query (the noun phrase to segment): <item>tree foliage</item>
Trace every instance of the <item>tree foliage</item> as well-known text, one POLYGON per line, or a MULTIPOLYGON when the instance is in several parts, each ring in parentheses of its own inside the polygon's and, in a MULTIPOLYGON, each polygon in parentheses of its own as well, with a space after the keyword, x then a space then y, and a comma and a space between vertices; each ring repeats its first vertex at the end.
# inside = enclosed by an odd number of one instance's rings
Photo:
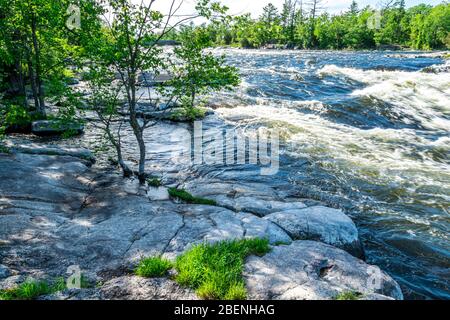
POLYGON ((170 0, 168 12, 161 12, 155 8, 162 0, 131 1, 127 0, 0 0, 0 96, 19 101, 20 109, 15 102, 8 102, 10 111, 5 112, 1 102, 0 119, 9 119, 19 110, 26 114, 35 111, 44 119, 50 106, 59 106, 61 117, 68 118, 81 113, 79 97, 67 82, 68 78, 83 74, 90 90, 88 97, 83 98, 87 105, 98 117, 106 138, 116 151, 119 163, 125 175, 133 174, 122 157, 121 127, 125 125, 130 126, 139 146, 138 175, 141 181, 145 182, 146 145, 144 139, 144 132, 157 122, 138 113, 143 91, 157 89, 157 98, 148 97, 146 103, 158 108, 162 105, 179 104, 193 114, 205 94, 237 85, 239 81, 236 69, 226 65, 223 57, 217 57, 204 49, 211 44, 209 32, 191 27, 184 27, 196 18, 204 18, 213 24, 231 20, 226 15, 227 8, 212 0, 195 0, 195 13, 191 15, 176 15, 184 1, 170 0), (166 86, 152 89, 145 85, 147 76, 156 77, 161 74, 168 74, 173 78, 166 86), (181 39, 181 45, 168 54, 159 44, 161 40, 176 36, 181 39), (70 5, 78 5, 81 24, 75 28, 69 27, 70 5), (29 105, 29 97, 33 97, 33 105, 29 105))
POLYGON ((450 4, 445 2, 435 7, 423 4, 406 9, 404 0, 392 1, 391 5, 378 11, 368 6, 360 9, 357 1, 353 1, 348 10, 336 15, 332 15, 326 12, 323 1, 315 0, 286 0, 280 12, 272 3, 263 8, 263 14, 257 19, 252 19, 250 14, 235 17, 230 21, 216 25, 212 28, 206 27, 213 34, 214 44, 219 45, 229 45, 250 48, 257 48, 276 44, 287 47, 326 49, 372 49, 388 45, 392 45, 426 50, 450 48, 450 4))

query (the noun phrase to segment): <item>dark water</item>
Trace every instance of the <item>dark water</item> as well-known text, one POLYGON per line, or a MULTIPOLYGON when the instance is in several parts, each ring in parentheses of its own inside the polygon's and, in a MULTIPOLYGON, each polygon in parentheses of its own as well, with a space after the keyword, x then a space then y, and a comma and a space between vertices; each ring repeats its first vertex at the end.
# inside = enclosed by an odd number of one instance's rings
POLYGON ((230 127, 279 129, 283 137, 280 173, 269 181, 270 184, 289 183, 297 196, 313 198, 344 209, 357 223, 366 249, 369 263, 377 264, 393 276, 400 283, 407 298, 450 299, 450 207, 450 73, 430 74, 419 72, 424 67, 444 63, 441 59, 410 53, 400 56, 383 53, 347 53, 325 52, 273 51, 221 50, 217 52, 227 54, 230 64, 239 67, 244 82, 236 92, 220 94, 213 99, 220 116, 230 127))

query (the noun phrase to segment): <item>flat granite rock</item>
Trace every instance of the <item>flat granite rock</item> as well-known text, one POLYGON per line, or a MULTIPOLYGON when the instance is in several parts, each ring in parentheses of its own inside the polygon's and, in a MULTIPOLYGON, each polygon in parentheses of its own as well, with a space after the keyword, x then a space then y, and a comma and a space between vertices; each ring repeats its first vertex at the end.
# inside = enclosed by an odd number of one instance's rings
POLYGON ((51 156, 67 156, 79 158, 87 161, 91 163, 91 164, 96 162, 95 156, 93 155, 91 151, 83 148, 77 148, 66 146, 58 146, 44 145, 32 143, 24 144, 15 144, 10 141, 6 141, 6 146, 13 151, 24 154, 44 155, 51 156))
POLYGON ((245 212, 254 214, 262 217, 271 213, 289 210, 300 209, 308 207, 303 202, 297 201, 282 201, 272 188, 260 183, 245 183, 227 182, 207 181, 203 179, 199 179, 194 182, 187 183, 184 187, 190 192, 196 196, 203 197, 215 200, 218 205, 237 212, 245 212))
POLYGON ((10 276, 11 276, 11 272, 8 267, 4 266, 5 265, 0 265, 0 279, 4 279, 10 276))
POLYGON ((358 257, 363 257, 364 255, 361 243, 360 242, 357 228, 352 220, 340 210, 321 206, 316 206, 298 210, 288 210, 267 215, 264 219, 271 221, 285 230, 293 240, 317 240, 343 249, 358 257))
POLYGON ((173 281, 165 278, 153 278, 151 279, 134 276, 124 276, 109 281, 101 287, 99 294, 102 299, 111 300, 198 300, 197 296, 192 290, 182 287, 173 281))
POLYGON ((251 256, 247 261, 245 265, 244 277, 248 292, 248 299, 265 300, 326 300, 333 299, 340 293, 347 291, 358 292, 371 297, 376 294, 401 300, 403 296, 400 287, 392 278, 375 266, 369 265, 344 251, 322 243, 313 241, 296 241, 289 245, 274 247, 272 251, 263 257, 251 256))
POLYGON ((291 239, 282 229, 271 222, 247 213, 237 213, 222 207, 198 205, 176 204, 161 197, 155 201, 149 199, 150 195, 133 179, 123 179, 119 174, 107 173, 94 173, 74 157, 15 154, 0 159, 0 185, 2 192, 0 199, 0 240, 2 244, 2 264, 28 276, 38 277, 48 275, 57 277, 66 274, 67 268, 73 265, 79 266, 83 272, 92 275, 94 279, 104 280, 102 275, 112 272, 117 277, 115 270, 131 270, 142 257, 164 254, 174 258, 195 244, 256 237, 267 238, 273 243, 291 243, 291 239), (26 181, 19 177, 24 174, 28 177, 26 181))
POLYGON ((211 206, 187 205, 178 206, 178 211, 182 217, 182 225, 175 235, 168 244, 165 250, 165 256, 172 259, 194 245, 206 242, 213 243, 226 240, 230 240, 259 237, 268 239, 270 243, 289 243, 293 240, 283 230, 271 222, 246 213, 236 213, 230 210, 224 208, 211 206))
MULTIPOLYGON (((250 298, 315 298, 327 298, 347 288, 361 291, 362 282, 367 279, 368 265, 341 250, 317 242, 291 240, 304 236, 301 227, 308 226, 306 236, 344 246, 357 239, 357 233, 350 219, 339 211, 322 207, 304 208, 301 202, 283 202, 272 189, 256 184, 211 183, 209 190, 203 185, 198 196, 221 195, 264 213, 277 210, 263 218, 242 210, 231 210, 225 207, 174 203, 164 196, 152 198, 147 189, 132 179, 126 179, 114 172, 100 172, 88 167, 82 159, 69 156, 51 156, 16 153, 9 155, 0 155, 0 289, 17 285, 30 277, 37 279, 52 279, 67 275, 68 266, 78 266, 88 279, 105 284, 99 289, 65 292, 41 298, 46 299, 183 299, 195 298, 191 293, 167 279, 142 279, 129 275, 141 258, 158 255, 173 259, 196 244, 247 238, 267 238, 272 245, 293 243, 288 246, 275 247, 273 251, 263 258, 251 257, 246 266, 246 278, 249 285, 250 298), (317 267, 321 270, 317 276, 317 267)), ((382 289, 373 292, 384 296, 402 297, 397 284, 382 273, 375 280, 382 280, 382 289)))
POLYGON ((77 134, 80 134, 84 132, 84 125, 79 123, 65 123, 60 121, 54 120, 41 120, 32 122, 32 132, 36 135, 42 136, 55 135, 60 135, 69 130, 77 134))
POLYGON ((104 283, 100 288, 82 289, 71 289, 40 297, 39 300, 198 300, 196 294, 188 288, 182 287, 175 282, 166 278, 144 278, 132 275, 128 275, 115 278, 104 283))

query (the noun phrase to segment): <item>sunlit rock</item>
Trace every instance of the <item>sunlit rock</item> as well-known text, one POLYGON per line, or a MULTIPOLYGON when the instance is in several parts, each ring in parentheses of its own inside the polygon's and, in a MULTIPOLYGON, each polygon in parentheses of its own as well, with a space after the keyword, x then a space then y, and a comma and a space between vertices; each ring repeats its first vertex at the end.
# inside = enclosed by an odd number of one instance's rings
POLYGON ((274 247, 271 252, 262 257, 253 256, 248 259, 245 268, 244 276, 248 292, 248 299, 315 300, 328 300, 333 299, 340 293, 344 291, 358 292, 370 296, 375 293, 396 299, 404 299, 399 285, 393 279, 378 268, 367 264, 344 251, 319 242, 309 241, 295 241, 291 245, 274 247))

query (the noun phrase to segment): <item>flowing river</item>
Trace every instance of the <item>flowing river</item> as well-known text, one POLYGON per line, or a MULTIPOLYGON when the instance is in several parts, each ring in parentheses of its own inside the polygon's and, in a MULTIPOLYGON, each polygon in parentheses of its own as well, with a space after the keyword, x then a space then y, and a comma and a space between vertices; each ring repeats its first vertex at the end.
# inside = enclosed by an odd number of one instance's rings
POLYGON ((272 184, 277 180, 288 182, 298 195, 319 200, 343 209, 352 217, 359 228, 369 262, 380 266, 399 281, 407 298, 427 298, 450 299, 450 97, 450 73, 420 73, 424 67, 445 63, 441 59, 415 53, 357 52, 257 51, 247 50, 221 49, 216 52, 227 55, 229 63, 239 68, 243 81, 236 92, 218 94, 213 100, 219 117, 230 127, 279 129, 282 133, 281 170, 277 176, 270 179, 272 184))
MULTIPOLYGON (((421 73, 422 68, 445 63, 442 59, 421 53, 275 51, 216 49, 216 54, 226 54, 229 64, 239 67, 243 82, 235 91, 216 94, 210 100, 216 112, 203 120, 203 128, 228 129, 250 132, 256 129, 276 129, 281 133, 280 154, 280 169, 275 176, 260 176, 260 168, 253 165, 194 165, 180 161, 176 156, 183 148, 186 130, 192 130, 191 125, 163 122, 146 131, 148 171, 161 176, 167 184, 198 179, 217 179, 225 181, 249 182, 279 190, 287 196, 321 202, 344 210, 357 224, 366 252, 367 262, 380 266, 399 282, 407 299, 450 299, 450 73, 421 73)), ((100 163, 105 163, 105 150, 100 142, 102 133, 91 127, 81 140, 82 144, 98 151, 100 163)), ((125 159, 132 165, 136 163, 137 148, 130 128, 124 128, 125 159)), ((79 137, 73 139, 74 144, 80 144, 79 137)), ((208 151, 208 142, 204 142, 204 148, 208 151)))

